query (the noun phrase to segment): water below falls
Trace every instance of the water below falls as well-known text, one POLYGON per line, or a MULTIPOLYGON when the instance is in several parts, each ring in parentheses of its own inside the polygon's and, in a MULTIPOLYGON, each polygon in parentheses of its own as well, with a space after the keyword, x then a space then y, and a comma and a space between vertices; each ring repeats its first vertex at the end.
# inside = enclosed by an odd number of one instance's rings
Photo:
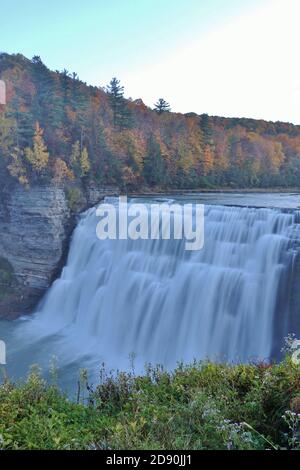
POLYGON ((0 335, 8 342, 8 368, 12 374, 19 375, 32 363, 39 363, 46 367, 52 355, 57 356, 66 378, 77 368, 89 365, 97 367, 103 361, 111 368, 129 368, 129 356, 134 354, 136 369, 142 369, 145 363, 159 363, 171 369, 179 361, 189 362, 205 358, 235 362, 278 358, 284 337, 289 333, 300 334, 299 292, 300 212, 294 211, 286 212, 274 209, 243 208, 208 205, 205 209, 205 247, 199 251, 185 251, 185 240, 99 240, 96 236, 96 226, 99 221, 94 208, 82 215, 73 236, 67 262, 59 279, 52 285, 35 314, 31 318, 5 323, 0 335))

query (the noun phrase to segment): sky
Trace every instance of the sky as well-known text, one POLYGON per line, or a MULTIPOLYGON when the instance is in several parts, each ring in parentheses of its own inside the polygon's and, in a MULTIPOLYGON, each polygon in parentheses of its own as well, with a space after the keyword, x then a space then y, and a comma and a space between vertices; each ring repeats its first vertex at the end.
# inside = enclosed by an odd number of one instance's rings
POLYGON ((300 34, 300 0, 42 0, 0 0, 0 52, 21 53, 30 58, 34 55, 40 55, 44 63, 51 69, 75 71, 83 81, 96 86, 105 86, 113 76, 117 76, 125 87, 126 97, 141 98, 150 107, 161 96, 171 103, 172 111, 205 113, 230 117, 249 117, 275 121, 279 120, 300 124, 300 65, 299 56, 300 34))

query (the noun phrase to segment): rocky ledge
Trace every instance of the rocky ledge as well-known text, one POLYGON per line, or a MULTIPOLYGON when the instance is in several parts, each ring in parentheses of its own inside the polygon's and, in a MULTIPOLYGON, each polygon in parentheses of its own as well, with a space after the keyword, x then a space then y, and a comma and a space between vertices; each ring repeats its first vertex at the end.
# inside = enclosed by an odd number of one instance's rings
POLYGON ((32 312, 54 279, 58 276, 66 258, 70 237, 76 222, 76 216, 82 211, 98 203, 107 195, 116 195, 118 192, 116 188, 104 188, 90 187, 85 190, 79 187, 73 187, 66 189, 54 186, 37 186, 27 189, 18 186, 13 188, 2 190, 2 195, 0 203, 0 316, 12 318, 32 312))

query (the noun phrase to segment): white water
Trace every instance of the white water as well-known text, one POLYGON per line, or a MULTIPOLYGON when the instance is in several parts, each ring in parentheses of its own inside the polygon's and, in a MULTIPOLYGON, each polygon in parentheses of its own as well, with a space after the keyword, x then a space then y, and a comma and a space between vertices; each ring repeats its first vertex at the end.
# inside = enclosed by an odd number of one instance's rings
MULTIPOLYGON (((103 361, 110 367, 128 368, 130 354, 135 353, 137 368, 142 368, 146 362, 160 363, 171 368, 179 361, 189 362, 195 359, 211 358, 216 360, 245 361, 270 358, 289 329, 288 320, 282 321, 276 328, 278 293, 292 269, 295 252, 291 247, 291 240, 300 227, 295 221, 296 213, 284 213, 279 210, 241 208, 218 206, 205 206, 205 243, 203 251, 189 252, 184 250, 185 241, 171 240, 113 240, 99 241, 96 236, 96 225, 99 220, 95 214, 95 209, 89 210, 80 220, 74 234, 67 263, 60 278, 52 286, 34 317, 21 323, 14 332, 14 358, 27 354, 27 362, 40 362, 45 355, 56 354, 61 364, 66 365, 76 362, 82 366, 90 357, 96 365, 103 361)), ((287 301, 279 315, 288 319, 287 301)))

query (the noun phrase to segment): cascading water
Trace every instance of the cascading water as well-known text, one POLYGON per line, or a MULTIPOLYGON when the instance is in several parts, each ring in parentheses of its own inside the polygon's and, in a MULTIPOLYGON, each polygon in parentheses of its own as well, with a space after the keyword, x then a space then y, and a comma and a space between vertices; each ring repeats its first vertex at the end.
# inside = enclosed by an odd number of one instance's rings
MULTIPOLYGON (((134 352, 137 367, 142 368, 146 362, 159 363, 171 368, 179 361, 189 362, 195 359, 211 358, 215 360, 248 361, 254 358, 264 359, 278 356, 283 338, 295 324, 299 331, 299 321, 291 313, 292 284, 297 256, 297 241, 300 237, 299 212, 293 210, 289 213, 273 209, 258 209, 217 206, 205 206, 205 243, 202 251, 185 251, 184 240, 99 240, 96 236, 96 226, 99 220, 93 208, 82 216, 74 233, 67 263, 60 278, 54 283, 34 316, 19 327, 19 337, 28 344, 35 341, 45 344, 45 336, 56 337, 54 351, 65 364, 90 356, 98 364, 103 361, 111 367, 127 368, 129 363, 128 356, 134 352)), ((40 361, 37 353, 34 362, 40 361)))

